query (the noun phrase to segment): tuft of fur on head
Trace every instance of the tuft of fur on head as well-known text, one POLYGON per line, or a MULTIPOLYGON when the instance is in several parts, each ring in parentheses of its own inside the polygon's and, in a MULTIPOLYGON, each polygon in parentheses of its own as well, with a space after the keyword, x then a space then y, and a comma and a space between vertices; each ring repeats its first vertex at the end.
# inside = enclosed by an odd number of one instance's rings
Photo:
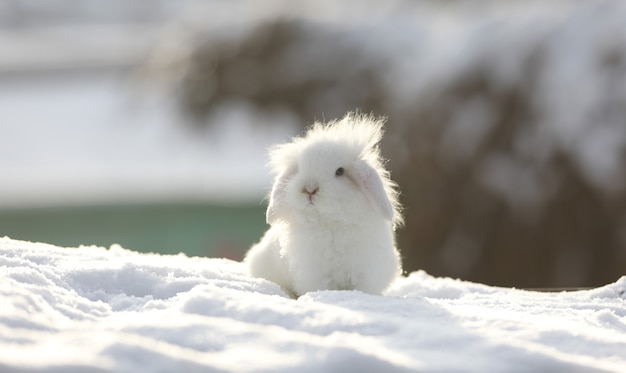
POLYGON ((275 146, 270 149, 270 159, 269 164, 277 180, 281 174, 292 172, 297 168, 298 160, 303 151, 316 144, 325 143, 330 143, 342 146, 353 158, 363 160, 373 168, 379 175, 383 184, 385 192, 393 210, 392 224, 394 228, 403 225, 402 209, 399 199, 399 193, 397 184, 391 180, 389 171, 385 169, 385 161, 380 153, 379 144, 384 133, 383 129, 386 119, 366 114, 348 113, 344 118, 325 123, 315 122, 307 131, 304 136, 293 138, 291 142, 275 146))

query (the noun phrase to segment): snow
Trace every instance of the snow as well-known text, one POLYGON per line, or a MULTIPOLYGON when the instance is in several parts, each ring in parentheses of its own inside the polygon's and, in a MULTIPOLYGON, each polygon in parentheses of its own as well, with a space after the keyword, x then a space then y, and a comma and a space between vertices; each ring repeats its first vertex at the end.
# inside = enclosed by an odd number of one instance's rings
POLYGON ((412 273, 397 280, 383 297, 348 291, 321 291, 307 294, 296 300, 290 298, 274 283, 248 277, 240 263, 222 259, 135 253, 116 245, 108 249, 99 247, 61 248, 47 244, 18 241, 5 237, 0 240, 0 372, 45 371, 147 372, 168 371, 374 371, 622 371, 626 365, 626 277, 603 287, 586 291, 546 293, 494 287, 446 278, 435 278, 422 271, 412 273))

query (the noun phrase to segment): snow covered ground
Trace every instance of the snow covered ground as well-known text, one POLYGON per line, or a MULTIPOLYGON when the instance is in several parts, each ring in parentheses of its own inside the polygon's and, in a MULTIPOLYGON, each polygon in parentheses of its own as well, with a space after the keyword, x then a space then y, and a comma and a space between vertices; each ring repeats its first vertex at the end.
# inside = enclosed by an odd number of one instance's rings
POLYGON ((423 272, 415 272, 398 280, 383 297, 348 291, 323 291, 307 294, 296 300, 286 297, 279 287, 267 281, 247 277, 240 263, 222 259, 196 258, 137 253, 115 246, 108 249, 95 247, 63 248, 2 238, 0 244, 0 372, 46 371, 114 371, 118 372, 197 371, 312 371, 372 372, 415 371, 623 371, 626 366, 626 276, 604 287, 587 291, 556 293, 543 293, 494 287, 444 278, 434 278, 423 272))

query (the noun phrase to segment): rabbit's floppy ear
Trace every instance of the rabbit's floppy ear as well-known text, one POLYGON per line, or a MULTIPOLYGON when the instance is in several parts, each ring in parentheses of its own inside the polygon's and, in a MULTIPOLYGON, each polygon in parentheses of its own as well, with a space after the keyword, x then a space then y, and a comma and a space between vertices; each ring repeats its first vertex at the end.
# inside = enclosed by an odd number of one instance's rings
POLYGON ((381 177, 373 167, 363 160, 358 160, 353 167, 354 173, 352 177, 354 181, 365 195, 372 205, 376 209, 389 221, 393 221, 394 217, 394 210, 385 190, 385 188, 381 177))
POLYGON ((286 194, 289 181, 296 172, 296 167, 292 166, 281 173, 275 179, 271 192, 270 191, 269 204, 266 213, 266 222, 270 225, 277 221, 284 211, 286 194))

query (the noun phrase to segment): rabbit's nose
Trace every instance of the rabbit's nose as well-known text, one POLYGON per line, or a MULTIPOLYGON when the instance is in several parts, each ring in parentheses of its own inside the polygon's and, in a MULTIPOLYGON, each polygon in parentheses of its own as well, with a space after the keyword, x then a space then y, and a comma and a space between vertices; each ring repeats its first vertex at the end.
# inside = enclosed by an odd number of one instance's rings
POLYGON ((310 181, 305 184, 303 188, 303 192, 306 193, 310 195, 314 195, 318 192, 319 188, 319 186, 317 182, 310 181))

